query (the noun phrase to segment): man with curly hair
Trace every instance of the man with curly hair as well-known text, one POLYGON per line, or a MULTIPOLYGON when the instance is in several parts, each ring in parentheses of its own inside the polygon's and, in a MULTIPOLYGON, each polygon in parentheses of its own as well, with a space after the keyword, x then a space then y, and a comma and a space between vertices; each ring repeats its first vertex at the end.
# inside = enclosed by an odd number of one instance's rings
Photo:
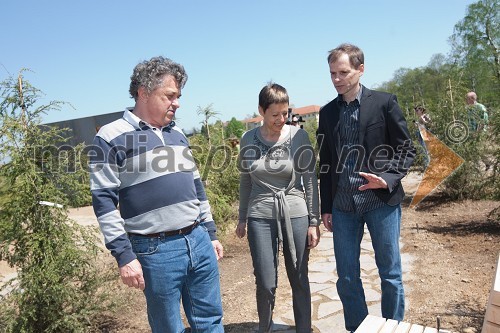
POLYGON ((143 290, 147 303, 148 320, 153 333, 172 333, 185 332, 180 313, 180 298, 192 332, 223 332, 219 274, 217 260, 223 256, 223 248, 216 236, 216 228, 204 188, 186 137, 173 120, 178 109, 180 96, 188 77, 182 65, 163 57, 154 57, 137 65, 131 77, 130 94, 135 101, 135 107, 125 110, 123 118, 101 127, 94 140, 93 150, 90 155, 91 183, 94 210, 107 246, 117 261, 122 281, 125 285, 143 290))

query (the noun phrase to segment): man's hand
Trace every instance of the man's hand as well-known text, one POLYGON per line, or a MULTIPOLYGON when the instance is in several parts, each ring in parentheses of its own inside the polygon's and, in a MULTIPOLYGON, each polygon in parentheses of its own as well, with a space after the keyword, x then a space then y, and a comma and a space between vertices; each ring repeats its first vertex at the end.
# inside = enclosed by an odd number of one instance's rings
POLYGON ((246 234, 246 223, 244 222, 239 222, 235 231, 237 236, 240 238, 243 238, 246 234))
POLYGON ((387 189, 388 187, 386 181, 382 178, 374 174, 369 173, 359 172, 359 175, 365 178, 368 182, 368 183, 363 185, 358 188, 361 192, 362 191, 369 189, 387 189))
POLYGON ((213 248, 214 249, 217 260, 223 258, 223 247, 221 243, 217 240, 213 240, 212 242, 213 248))
POLYGON ((322 214, 321 217, 324 225, 327 230, 331 232, 333 231, 332 228, 332 214, 322 214))
POLYGON ((134 260, 127 264, 119 268, 120 276, 123 283, 130 287, 139 288, 137 289, 144 290, 145 288, 145 283, 143 275, 142 267, 140 263, 136 258, 134 260))
POLYGON ((320 238, 320 235, 319 226, 309 226, 308 231, 308 249, 311 249, 317 246, 319 242, 320 238))

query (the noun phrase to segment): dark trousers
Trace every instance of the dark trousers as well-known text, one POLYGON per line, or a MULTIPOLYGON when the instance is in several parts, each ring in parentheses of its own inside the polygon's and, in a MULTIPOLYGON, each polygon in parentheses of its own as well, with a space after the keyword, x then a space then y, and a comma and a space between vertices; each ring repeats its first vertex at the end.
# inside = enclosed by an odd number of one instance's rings
MULTIPOLYGON (((259 318, 259 333, 270 332, 272 328, 272 316, 274 307, 278 276, 277 272, 278 262, 278 231, 276 219, 262 219, 249 217, 248 222, 248 238, 254 269, 254 274, 256 278, 256 291, 257 307, 259 318)), ((296 327, 296 332, 305 333, 311 332, 311 296, 308 275, 309 250, 307 248, 307 233, 310 219, 306 216, 291 219, 297 259, 297 268, 293 266, 286 236, 283 237, 283 251, 288 278, 292 291, 294 316, 296 327)), ((285 235, 285 224, 282 220, 282 230, 285 235)))

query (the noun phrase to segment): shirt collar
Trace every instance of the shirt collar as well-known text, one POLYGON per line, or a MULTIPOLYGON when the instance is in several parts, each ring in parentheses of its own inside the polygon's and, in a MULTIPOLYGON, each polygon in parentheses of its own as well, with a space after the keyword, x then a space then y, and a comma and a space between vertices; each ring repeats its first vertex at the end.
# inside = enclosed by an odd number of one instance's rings
MULTIPOLYGON (((356 96, 354 101, 357 101, 358 105, 360 105, 361 98, 363 90, 363 87, 360 83, 360 88, 356 96)), ((339 93, 337 101, 339 105, 343 105, 341 104, 346 103, 346 104, 348 103, 344 101, 343 95, 340 95, 339 93)))
MULTIPOLYGON (((134 108, 130 107, 126 109, 124 113, 123 118, 137 129, 145 130, 154 128, 150 124, 140 119, 138 116, 133 113, 133 109, 134 108)), ((161 131, 168 131, 176 125, 174 121, 172 120, 169 124, 161 128, 161 131)))

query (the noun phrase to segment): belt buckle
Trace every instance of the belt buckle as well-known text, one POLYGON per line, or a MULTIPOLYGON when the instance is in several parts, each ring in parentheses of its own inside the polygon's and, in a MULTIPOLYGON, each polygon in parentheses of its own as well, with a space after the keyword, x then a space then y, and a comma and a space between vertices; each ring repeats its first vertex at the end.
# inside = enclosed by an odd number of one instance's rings
POLYGON ((183 233, 182 227, 181 229, 178 229, 177 231, 177 235, 182 235, 183 233))

